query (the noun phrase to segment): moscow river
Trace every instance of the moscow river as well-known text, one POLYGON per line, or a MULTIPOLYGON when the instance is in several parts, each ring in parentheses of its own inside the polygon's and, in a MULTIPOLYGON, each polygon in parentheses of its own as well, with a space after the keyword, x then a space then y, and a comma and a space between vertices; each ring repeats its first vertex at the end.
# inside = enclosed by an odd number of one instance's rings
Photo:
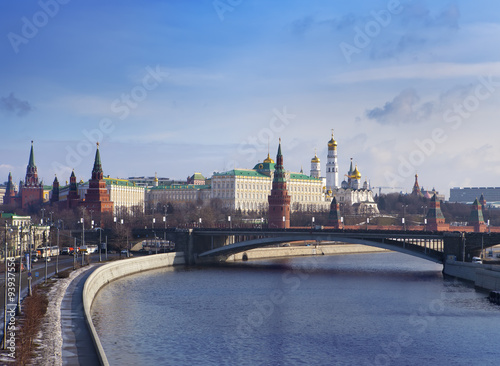
POLYGON ((500 358, 500 307, 487 302, 487 293, 476 290, 470 285, 453 279, 443 278, 441 265, 398 253, 377 253, 348 255, 292 258, 244 263, 238 266, 193 268, 182 267, 151 271, 117 280, 104 288, 97 296, 92 311, 94 322, 111 365, 498 365, 500 358))

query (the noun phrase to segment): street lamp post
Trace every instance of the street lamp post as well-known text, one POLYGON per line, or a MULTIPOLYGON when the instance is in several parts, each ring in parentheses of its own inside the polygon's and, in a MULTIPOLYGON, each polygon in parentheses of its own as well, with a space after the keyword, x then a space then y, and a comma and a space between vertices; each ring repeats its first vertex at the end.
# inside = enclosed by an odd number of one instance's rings
POLYGON ((77 269, 76 268, 77 249, 77 239, 75 236, 74 240, 74 244, 73 257, 73 270, 77 269))
MULTIPOLYGON (((45 285, 47 283, 48 269, 48 264, 49 246, 48 248, 47 243, 43 243, 45 244, 44 250, 45 256, 45 276, 44 281, 45 285)), ((50 239, 49 242, 50 244, 50 239)))
POLYGON ((56 266, 55 273, 58 274, 58 260, 60 252, 60 248, 59 235, 59 231, 60 229, 58 225, 57 230, 57 247, 58 249, 56 259, 56 266))
POLYGON ((22 282, 22 272, 23 254, 24 252, 22 247, 24 246, 22 244, 23 240, 23 226, 21 226, 20 247, 19 269, 18 276, 18 293, 17 302, 16 315, 21 315, 21 302, 22 282))
POLYGON ((34 225, 32 227, 33 231, 32 232, 30 227, 30 235, 32 235, 31 242, 29 250, 29 262, 28 271, 29 269, 28 278, 28 295, 32 297, 32 277, 31 273, 32 269, 32 255, 36 245, 35 241, 36 239, 35 231, 36 229, 34 225))
POLYGON ((82 268, 84 264, 84 256, 85 254, 83 250, 84 250, 85 242, 85 236, 84 219, 84 215, 81 219, 82 227, 82 250, 80 250, 82 259, 82 268))
POLYGON ((4 294, 4 316, 3 339, 3 350, 7 349, 6 341, 7 329, 7 314, 8 292, 8 269, 7 258, 8 254, 7 231, 7 222, 5 222, 5 239, 4 237, 5 243, 4 255, 5 271, 4 294))
POLYGON ((167 226, 166 221, 166 216, 163 216, 164 228, 165 229, 164 232, 164 241, 166 241, 166 230, 167 226))
POLYGON ((101 256, 102 242, 102 228, 99 227, 100 236, 99 243, 99 262, 103 261, 102 260, 101 256))
POLYGON ((406 230, 405 214, 406 207, 408 207, 408 205, 402 205, 403 209, 403 215, 402 222, 404 230, 405 232, 406 230))

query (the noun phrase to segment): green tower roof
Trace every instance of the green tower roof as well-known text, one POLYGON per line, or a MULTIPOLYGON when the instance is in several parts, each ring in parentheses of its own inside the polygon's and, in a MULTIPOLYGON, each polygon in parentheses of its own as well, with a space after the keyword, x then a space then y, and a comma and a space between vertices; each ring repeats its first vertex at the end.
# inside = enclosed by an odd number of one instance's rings
POLYGON ((28 167, 35 167, 34 155, 33 146, 33 141, 31 141, 31 147, 29 161, 28 167))

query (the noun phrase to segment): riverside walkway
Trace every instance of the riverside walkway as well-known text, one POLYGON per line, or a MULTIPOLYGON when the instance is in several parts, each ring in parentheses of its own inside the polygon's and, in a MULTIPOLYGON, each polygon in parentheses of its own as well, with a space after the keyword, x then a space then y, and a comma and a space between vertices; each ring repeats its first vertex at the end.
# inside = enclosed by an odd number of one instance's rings
POLYGON ((63 365, 87 365, 92 366, 99 365, 100 363, 93 341, 87 326, 84 314, 82 295, 85 282, 92 272, 100 266, 96 265, 74 278, 67 289, 61 304, 61 323, 63 343, 62 352, 62 357, 63 365))

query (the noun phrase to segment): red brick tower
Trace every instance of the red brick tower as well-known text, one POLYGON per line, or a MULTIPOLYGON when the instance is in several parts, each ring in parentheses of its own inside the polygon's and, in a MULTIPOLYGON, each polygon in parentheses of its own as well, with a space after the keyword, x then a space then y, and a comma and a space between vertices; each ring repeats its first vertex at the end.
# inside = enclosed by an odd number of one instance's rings
POLYGON ((446 231, 449 229, 449 225, 445 224, 445 218, 441 210, 440 205, 440 201, 437 200, 436 194, 434 194, 430 202, 430 206, 426 217, 427 221, 426 230, 433 231, 446 231))
POLYGON ((21 202, 21 207, 24 209, 28 208, 29 206, 42 204, 43 200, 43 185, 39 181, 37 173, 37 168, 35 164, 34 158, 33 145, 33 141, 31 141, 31 148, 29 162, 27 169, 25 180, 20 190, 21 202))
POLYGON ((474 227, 474 232, 485 232, 487 228, 485 223, 484 221, 482 209, 481 205, 477 198, 476 198, 472 206, 470 215, 468 225, 474 227))
POLYGON ((55 176, 52 187, 52 195, 50 200, 51 204, 54 203, 59 202, 59 188, 60 188, 57 176, 55 176))
POLYGON ((283 166, 283 157, 281 151, 281 140, 280 138, 276 161, 274 175, 272 186, 271 195, 268 196, 269 208, 268 218, 269 228, 278 228, 285 229, 290 227, 290 202, 291 198, 287 190, 286 177, 286 173, 283 166))
POLYGON ((336 197, 334 196, 331 203, 329 217, 329 221, 332 226, 337 229, 342 227, 341 226, 341 218, 339 206, 340 208, 340 206, 336 199, 336 197))
POLYGON ((93 210, 93 211, 99 221, 101 214, 106 212, 113 213, 114 204, 110 200, 110 196, 107 189, 106 184, 103 178, 103 173, 99 149, 99 145, 97 142, 97 147, 94 164, 92 172, 92 177, 89 181, 89 186, 83 204, 88 210, 93 210))
POLYGON ((80 204, 80 198, 78 192, 78 188, 76 180, 76 176, 73 169, 70 178, 70 184, 67 198, 66 203, 66 208, 71 208, 69 209, 76 207, 80 204))
POLYGON ((15 191, 11 173, 9 172, 8 180, 4 197, 3 203, 7 205, 13 204, 16 203, 16 191, 15 191))

